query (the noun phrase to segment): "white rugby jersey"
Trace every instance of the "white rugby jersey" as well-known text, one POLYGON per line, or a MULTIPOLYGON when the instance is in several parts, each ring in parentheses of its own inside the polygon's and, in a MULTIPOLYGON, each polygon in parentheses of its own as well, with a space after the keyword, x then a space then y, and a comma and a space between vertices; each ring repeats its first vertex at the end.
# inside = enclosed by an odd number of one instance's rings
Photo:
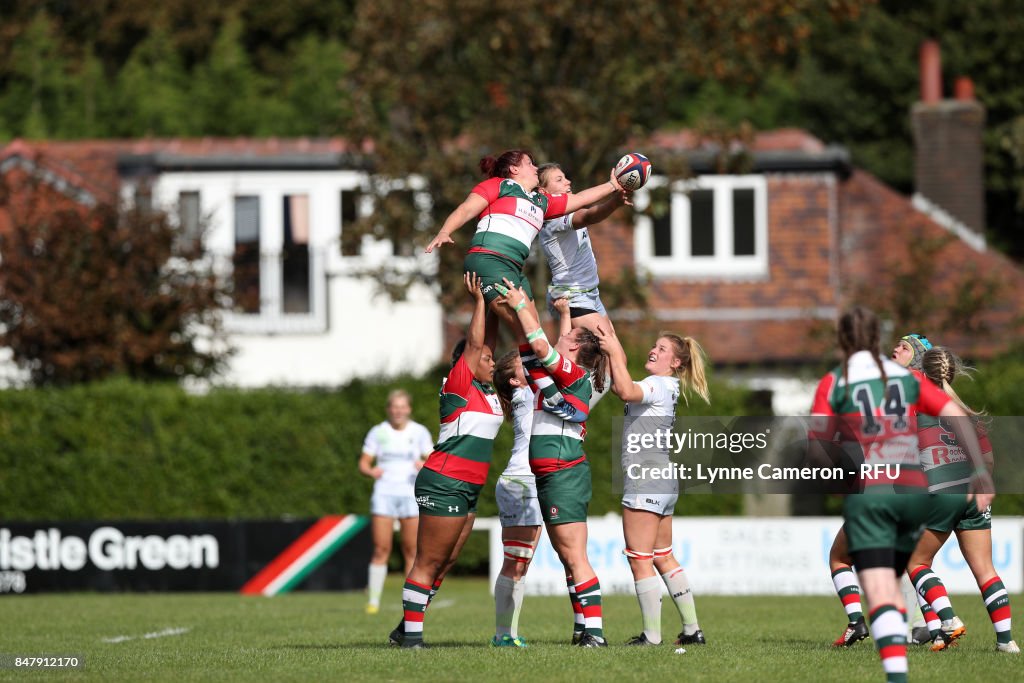
POLYGON ((376 480, 373 493, 387 495, 414 496, 414 485, 418 470, 416 463, 433 450, 433 441, 429 430, 422 425, 410 420, 402 430, 395 430, 389 422, 385 421, 371 428, 364 442, 362 452, 375 456, 375 464, 383 470, 382 476, 376 480))
POLYGON ((587 227, 572 229, 575 212, 558 218, 545 221, 540 232, 540 241, 551 272, 551 285, 556 288, 593 289, 599 285, 599 277, 597 265, 587 227))
POLYGON ((512 416, 514 440, 510 459, 501 476, 533 476, 529 463, 529 450, 533 419, 535 399, 534 394, 528 387, 520 387, 514 391, 512 399, 512 416))
MULTIPOLYGON (((680 392, 680 382, 676 376, 649 376, 635 384, 643 390, 643 397, 640 401, 627 403, 625 409, 624 441, 623 446, 625 452, 625 441, 631 432, 655 434, 655 430, 670 430, 674 424, 676 413, 676 407, 680 392)), ((644 449, 647 456, 654 454, 650 449, 644 449)), ((664 457, 668 457, 667 444, 664 450, 664 457)))

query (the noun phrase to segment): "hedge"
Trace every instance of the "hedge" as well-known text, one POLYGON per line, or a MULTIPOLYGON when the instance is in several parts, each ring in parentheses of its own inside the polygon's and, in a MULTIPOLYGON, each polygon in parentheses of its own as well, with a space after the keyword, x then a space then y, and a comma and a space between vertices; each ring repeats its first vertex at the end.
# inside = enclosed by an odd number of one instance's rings
MULTIPOLYGON (((353 382, 338 389, 302 391, 278 388, 256 390, 216 389, 205 395, 191 395, 177 386, 116 380, 67 388, 0 391, 0 520, 264 518, 367 512, 372 483, 357 472, 362 440, 370 427, 383 420, 387 392, 401 386, 413 396, 413 418, 438 434, 437 391, 444 372, 439 369, 425 377, 353 382)), ((959 381, 956 388, 968 402, 998 415, 1024 415, 1024 353, 982 367, 974 382, 959 381)), ((597 406, 588 422, 587 448, 593 467, 594 493, 591 512, 596 515, 619 511, 619 499, 611 490, 612 419, 622 414, 622 402, 610 395, 597 406)), ((765 415, 765 405, 756 394, 713 381, 711 408, 696 400, 680 408, 680 415, 765 415)), ((682 515, 740 514, 740 496, 688 496, 676 509, 682 515)), ((511 429, 503 428, 495 446, 495 464, 478 510, 482 516, 495 516, 493 485, 511 448, 511 429)), ((486 555, 486 541, 476 537, 467 547, 464 566, 477 566, 486 555)), ((1022 496, 1000 496, 996 511, 1003 514, 1024 512, 1022 496)))
MULTIPOLYGON (((258 518, 367 511, 372 484, 356 470, 362 443, 368 429, 383 419, 387 392, 401 386, 413 397, 413 419, 426 425, 436 437, 438 428, 437 393, 442 374, 437 371, 424 378, 407 377, 385 381, 355 381, 339 389, 300 391, 276 388, 256 390, 218 389, 204 395, 191 395, 175 385, 146 384, 117 380, 68 388, 0 391, 0 518, 7 520, 79 519, 258 518)), ((595 485, 592 512, 599 515, 618 509, 618 498, 611 493, 611 418, 621 414, 623 404, 611 395, 598 405, 588 423, 588 443, 595 485)), ((704 414, 732 414, 745 410, 750 393, 716 385, 714 409, 693 405, 704 414)), ((683 506, 682 514, 738 513, 738 498, 703 496, 692 505, 683 506)), ((488 491, 503 467, 511 446, 511 429, 504 428, 498 438, 488 491)), ((479 508, 480 515, 496 515, 494 496, 485 492, 479 508)))

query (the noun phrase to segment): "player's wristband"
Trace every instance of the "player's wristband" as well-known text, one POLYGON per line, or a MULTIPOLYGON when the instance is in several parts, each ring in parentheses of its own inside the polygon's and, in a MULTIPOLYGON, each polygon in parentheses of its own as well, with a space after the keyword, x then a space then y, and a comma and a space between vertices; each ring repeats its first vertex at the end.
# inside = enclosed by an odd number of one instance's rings
POLYGON ((545 334, 542 328, 538 328, 538 329, 526 335, 527 340, 532 342, 537 339, 546 338, 545 334))
POLYGON ((525 308, 527 304, 527 300, 523 299, 519 304, 514 307, 514 312, 518 312, 525 308))
POLYGON ((974 476, 990 475, 989 470, 985 467, 977 467, 974 471, 974 476))
POLYGON ((555 362, 558 357, 558 353, 553 347, 549 345, 549 354, 543 359, 541 359, 541 363, 546 366, 550 365, 555 362))

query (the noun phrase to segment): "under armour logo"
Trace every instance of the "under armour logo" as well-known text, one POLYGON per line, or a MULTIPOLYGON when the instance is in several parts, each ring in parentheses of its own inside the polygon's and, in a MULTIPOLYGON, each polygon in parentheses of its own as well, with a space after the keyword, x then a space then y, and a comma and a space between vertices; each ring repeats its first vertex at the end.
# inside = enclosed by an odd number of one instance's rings
POLYGON ((459 506, 448 506, 448 512, 459 512, 459 506))

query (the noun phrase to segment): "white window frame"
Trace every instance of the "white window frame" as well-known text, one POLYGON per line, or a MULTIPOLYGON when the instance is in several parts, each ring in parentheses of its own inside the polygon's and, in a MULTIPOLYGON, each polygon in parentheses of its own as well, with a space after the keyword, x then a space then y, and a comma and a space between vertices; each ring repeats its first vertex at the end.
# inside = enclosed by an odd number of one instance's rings
MULTIPOLYGON (((260 313, 225 312, 224 325, 231 331, 241 333, 319 333, 327 330, 327 285, 324 248, 315 241, 313 233, 315 221, 312 190, 296 185, 286 185, 276 188, 261 188, 257 191, 237 189, 232 195, 227 214, 233 242, 235 197, 258 196, 260 223, 260 313), (307 313, 284 313, 283 306, 284 197, 302 194, 310 199, 310 233, 308 246, 310 261, 310 290, 311 310, 307 313)), ((230 253, 227 257, 230 265, 231 259, 230 253)))
MULTIPOLYGON (((654 228, 652 218, 639 214, 635 221, 634 244, 634 260, 639 269, 646 269, 653 277, 712 278, 765 278, 769 274, 768 242, 767 181, 764 175, 707 175, 673 182, 670 198, 671 224, 671 256, 654 256, 654 228), (694 189, 714 191, 714 232, 715 254, 708 256, 691 256, 690 204, 689 191, 694 189), (737 256, 733 254, 732 192, 737 189, 754 189, 754 254, 750 256, 737 256)), ((650 203, 649 189, 663 187, 669 182, 665 177, 652 177, 644 189, 638 191, 634 201, 638 210, 644 210, 650 203)))
MULTIPOLYGON (((200 214, 208 223, 204 243, 221 277, 231 278, 233 269, 235 208, 234 199, 239 196, 259 197, 261 262, 260 269, 260 313, 224 312, 225 331, 233 334, 256 335, 318 334, 329 330, 328 293, 333 278, 360 277, 365 270, 387 265, 403 271, 434 273, 437 266, 437 254, 425 255, 420 248, 410 257, 393 257, 390 240, 364 236, 362 255, 344 257, 341 252, 341 236, 346 227, 341 221, 341 193, 359 190, 361 195, 357 210, 361 216, 373 213, 374 203, 367 174, 361 170, 338 170, 266 171, 235 170, 221 171, 169 171, 158 175, 155 189, 165 210, 176 210, 179 192, 194 191, 200 192, 200 214), (309 196, 310 229, 311 313, 284 313, 282 300, 283 198, 289 195, 309 196)), ((422 178, 412 175, 409 179, 387 183, 388 189, 412 189, 416 203, 423 211, 421 230, 430 227, 430 195, 422 178)))

